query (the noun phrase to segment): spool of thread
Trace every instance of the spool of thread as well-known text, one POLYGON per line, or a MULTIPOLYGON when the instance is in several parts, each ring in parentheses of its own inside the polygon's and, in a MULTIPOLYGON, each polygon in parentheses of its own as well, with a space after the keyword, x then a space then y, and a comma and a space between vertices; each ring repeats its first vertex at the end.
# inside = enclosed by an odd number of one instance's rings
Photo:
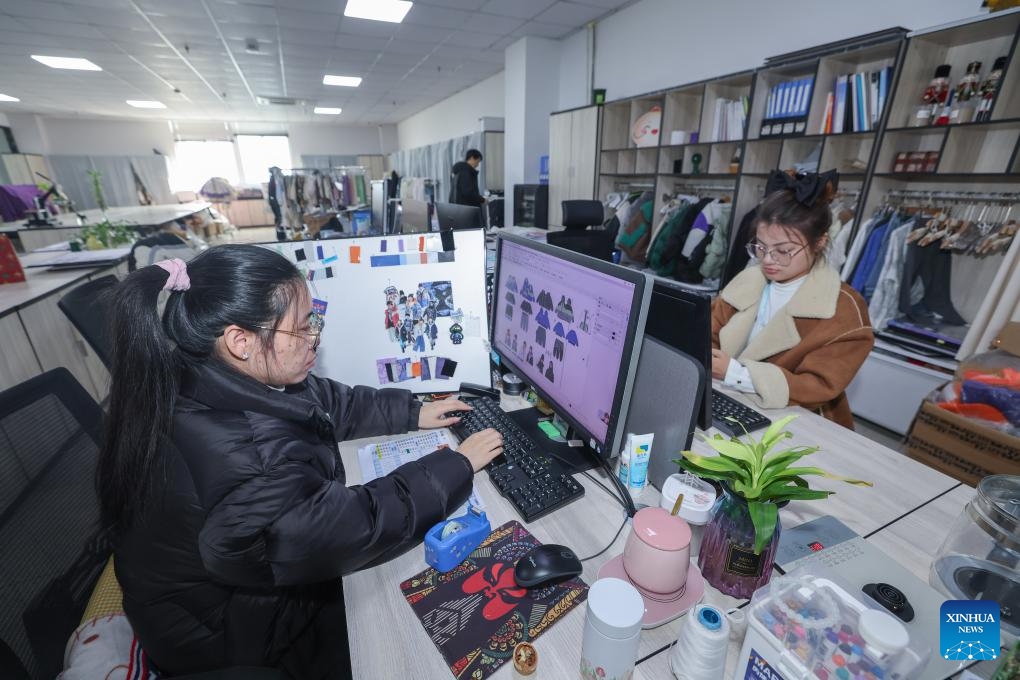
POLYGON ((730 624, 730 636, 731 640, 742 643, 746 633, 747 623, 746 614, 743 608, 734 608, 725 613, 730 624))
POLYGON ((729 643, 730 627, 729 620, 719 609, 706 605, 699 605, 686 616, 676 643, 671 650, 669 660, 672 673, 679 680, 717 680, 724 676, 729 643))

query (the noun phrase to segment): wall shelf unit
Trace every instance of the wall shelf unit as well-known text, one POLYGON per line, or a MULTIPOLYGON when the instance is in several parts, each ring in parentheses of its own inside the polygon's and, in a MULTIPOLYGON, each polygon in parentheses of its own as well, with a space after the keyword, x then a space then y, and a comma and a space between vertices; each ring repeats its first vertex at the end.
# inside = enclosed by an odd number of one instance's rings
MULTIPOLYGON (((970 209, 964 196, 986 197, 1020 192, 1020 65, 1016 57, 1020 14, 1015 10, 992 14, 978 19, 911 33, 905 42, 901 69, 891 95, 886 125, 878 130, 876 159, 860 204, 859 225, 884 205, 911 195, 918 205, 948 206, 950 217, 961 217, 970 209), (917 126, 923 119, 916 116, 923 93, 938 65, 950 65, 950 87, 956 89, 970 62, 980 61, 982 82, 999 56, 1008 58, 988 120, 937 125, 917 126), (924 172, 896 172, 898 153, 937 153, 924 172)), ((899 403, 918 404, 932 387, 951 378, 955 360, 935 371, 915 365, 925 360, 921 355, 897 347, 894 358, 880 336, 876 348, 866 363, 861 375, 884 371, 891 360, 899 361, 905 378, 880 386, 869 380, 857 380, 848 393, 854 413, 903 434, 909 428, 914 408, 905 408, 895 412, 882 409, 882 389, 899 403)), ((1004 262, 1005 254, 978 256, 953 253, 951 265, 953 307, 970 324, 978 314, 1004 262)), ((966 335, 958 359, 971 351, 983 351, 974 344, 988 329, 972 323, 958 332, 966 335)))

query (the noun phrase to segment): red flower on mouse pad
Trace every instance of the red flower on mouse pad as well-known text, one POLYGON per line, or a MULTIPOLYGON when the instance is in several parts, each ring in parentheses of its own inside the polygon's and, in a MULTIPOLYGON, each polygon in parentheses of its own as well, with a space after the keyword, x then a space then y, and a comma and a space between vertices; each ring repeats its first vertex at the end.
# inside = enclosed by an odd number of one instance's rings
POLYGON ((511 521, 495 529, 465 561, 452 571, 441 574, 430 568, 401 583, 401 590, 427 635, 439 650, 455 678, 469 678, 483 680, 512 659, 514 646, 521 641, 532 641, 587 598, 588 586, 578 578, 538 589, 518 588, 513 576, 514 566, 519 559, 540 544, 519 522, 511 521))
POLYGON ((514 567, 501 562, 485 566, 463 581, 462 589, 465 594, 480 592, 490 601, 483 607, 482 615, 489 620, 495 620, 501 618, 507 614, 524 598, 527 593, 526 589, 518 587, 514 578, 514 567))

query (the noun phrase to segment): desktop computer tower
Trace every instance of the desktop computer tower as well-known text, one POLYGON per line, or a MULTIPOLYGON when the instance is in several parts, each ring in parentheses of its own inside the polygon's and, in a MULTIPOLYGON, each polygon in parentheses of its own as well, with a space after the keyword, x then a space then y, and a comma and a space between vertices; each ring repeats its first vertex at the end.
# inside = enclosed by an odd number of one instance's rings
POLYGON ((514 226, 528 227, 544 229, 548 229, 548 185, 534 184, 519 184, 514 186, 513 202, 513 210, 514 226))
POLYGON ((646 334, 643 339, 625 430, 626 433, 638 434, 655 433, 648 468, 648 481, 659 490, 670 475, 679 472, 679 467, 672 461, 680 456, 681 452, 690 448, 697 422, 697 415, 707 377, 703 365, 686 354, 646 334))

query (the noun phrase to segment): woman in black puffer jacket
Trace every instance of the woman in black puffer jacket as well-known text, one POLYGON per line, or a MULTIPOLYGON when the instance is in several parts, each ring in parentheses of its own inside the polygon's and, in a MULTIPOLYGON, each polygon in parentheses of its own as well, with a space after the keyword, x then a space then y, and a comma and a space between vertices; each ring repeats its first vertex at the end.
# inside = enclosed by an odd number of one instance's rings
MULTIPOLYGON (((421 407, 406 390, 351 387, 310 375, 324 322, 313 312, 307 287, 297 268, 281 256, 261 247, 229 245, 209 249, 187 264, 173 260, 133 272, 116 290, 112 301, 114 353, 109 411, 97 480, 105 521, 118 532, 115 565, 127 615, 151 662, 166 676, 234 666, 275 667, 300 680, 351 677, 341 576, 400 554, 420 541, 427 530, 467 499, 475 472, 501 452, 502 440, 492 429, 465 439, 458 451, 440 450, 365 485, 348 488, 336 441, 455 424, 445 413, 469 408, 460 402, 438 402, 421 407), (160 291, 170 291, 161 322, 156 311, 160 291)), ((331 343, 356 342, 339 329, 330 336, 331 343)))

